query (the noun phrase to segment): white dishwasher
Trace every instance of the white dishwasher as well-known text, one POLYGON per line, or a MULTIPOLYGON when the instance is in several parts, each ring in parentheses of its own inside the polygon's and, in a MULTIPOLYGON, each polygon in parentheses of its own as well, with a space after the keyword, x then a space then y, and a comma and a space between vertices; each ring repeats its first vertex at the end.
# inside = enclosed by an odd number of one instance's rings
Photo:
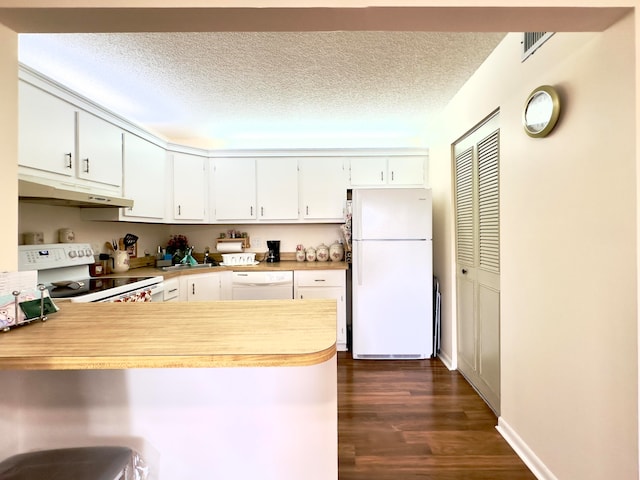
POLYGON ((256 271, 252 272, 238 271, 232 272, 232 300, 257 300, 280 299, 293 299, 293 271, 256 271))

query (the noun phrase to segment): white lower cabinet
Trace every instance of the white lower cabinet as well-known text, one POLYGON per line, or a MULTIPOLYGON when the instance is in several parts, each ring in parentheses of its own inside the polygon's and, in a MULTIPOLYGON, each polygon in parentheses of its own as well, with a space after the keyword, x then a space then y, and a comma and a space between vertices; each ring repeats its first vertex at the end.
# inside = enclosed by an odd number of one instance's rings
POLYGON ((337 338, 336 345, 338 351, 347 351, 346 320, 346 272, 343 270, 318 270, 312 271, 306 270, 294 271, 294 299, 335 299, 337 302, 337 338))
POLYGON ((163 302, 172 302, 180 300, 180 283, 178 278, 171 278, 163 281, 164 286, 163 297, 163 302))
POLYGON ((185 275, 179 278, 179 297, 180 301, 206 301, 227 300, 231 300, 231 272, 226 271, 222 272, 214 272, 185 275))

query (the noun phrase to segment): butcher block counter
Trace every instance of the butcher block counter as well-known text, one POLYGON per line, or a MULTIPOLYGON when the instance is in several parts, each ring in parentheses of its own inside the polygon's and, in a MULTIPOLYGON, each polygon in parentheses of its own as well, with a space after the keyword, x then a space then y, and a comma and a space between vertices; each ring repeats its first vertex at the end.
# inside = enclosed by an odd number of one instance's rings
POLYGON ((335 300, 273 300, 269 301, 107 303, 61 303, 61 311, 51 315, 48 321, 34 323, 0 335, 0 369, 95 369, 254 366, 278 366, 311 365, 325 361, 335 355, 335 300))
POLYGON ((260 301, 148 303, 66 303, 45 322, 38 322, 0 334, 0 422, 4 426, 0 442, 4 457, 33 450, 98 445, 123 445, 138 451, 149 465, 149 480, 255 479, 268 480, 337 480, 337 424, 336 319, 335 300, 260 301))

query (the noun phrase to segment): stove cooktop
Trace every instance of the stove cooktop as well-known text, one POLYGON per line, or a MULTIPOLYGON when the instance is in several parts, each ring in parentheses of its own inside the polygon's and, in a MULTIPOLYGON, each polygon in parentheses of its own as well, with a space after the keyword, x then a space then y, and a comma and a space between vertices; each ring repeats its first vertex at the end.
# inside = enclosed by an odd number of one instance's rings
POLYGON ((102 292, 108 294, 110 290, 129 285, 133 288, 136 288, 136 284, 155 277, 130 277, 104 278, 94 277, 92 278, 74 280, 74 282, 82 285, 78 288, 72 288, 69 286, 61 286, 47 285, 51 298, 69 298, 102 292))

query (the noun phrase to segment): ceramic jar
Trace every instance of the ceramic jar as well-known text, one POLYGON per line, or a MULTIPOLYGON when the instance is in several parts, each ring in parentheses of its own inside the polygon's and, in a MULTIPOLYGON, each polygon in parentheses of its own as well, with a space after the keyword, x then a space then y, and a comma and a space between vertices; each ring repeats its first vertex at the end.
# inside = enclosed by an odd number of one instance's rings
POLYGON ((130 258, 128 253, 124 250, 115 250, 113 257, 113 263, 112 272, 116 273, 120 273, 128 271, 130 267, 130 258))
POLYGON ((308 247, 306 250, 306 260, 310 262, 316 261, 316 252, 315 248, 311 247, 308 247))
POLYGON ((329 248, 329 257, 331 261, 341 261, 343 260, 344 252, 344 248, 342 244, 337 241, 336 242, 332 244, 329 248))
POLYGON ((316 256, 318 261, 321 262, 326 262, 329 258, 329 249, 324 243, 320 245, 319 245, 316 250, 316 256))
POLYGON ((306 254, 303 245, 297 245, 295 255, 297 261, 300 262, 304 262, 306 258, 306 254))

